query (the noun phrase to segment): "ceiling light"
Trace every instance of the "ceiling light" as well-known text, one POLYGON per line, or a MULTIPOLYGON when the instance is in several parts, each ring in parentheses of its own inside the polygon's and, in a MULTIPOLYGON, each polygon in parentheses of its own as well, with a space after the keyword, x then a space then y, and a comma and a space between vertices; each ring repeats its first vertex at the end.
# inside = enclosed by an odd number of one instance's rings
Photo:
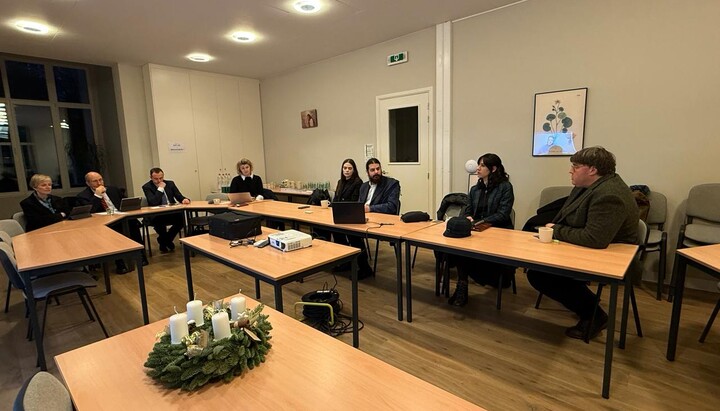
POLYGON ((43 35, 49 33, 50 29, 47 25, 41 23, 30 21, 24 20, 20 20, 15 22, 16 28, 27 33, 43 35))
POLYGON ((186 58, 194 62, 208 62, 213 59, 212 58, 212 57, 206 54, 200 53, 192 53, 194 54, 187 55, 186 58))
POLYGON ((321 7, 319 1, 315 0, 301 0, 294 3, 293 6, 298 12, 309 14, 311 13, 315 13, 319 11, 321 7))
POLYGON ((235 32, 231 34, 231 36, 235 41, 240 42, 252 42, 256 39, 256 35, 253 33, 249 32, 245 32, 239 31, 241 32, 235 32))

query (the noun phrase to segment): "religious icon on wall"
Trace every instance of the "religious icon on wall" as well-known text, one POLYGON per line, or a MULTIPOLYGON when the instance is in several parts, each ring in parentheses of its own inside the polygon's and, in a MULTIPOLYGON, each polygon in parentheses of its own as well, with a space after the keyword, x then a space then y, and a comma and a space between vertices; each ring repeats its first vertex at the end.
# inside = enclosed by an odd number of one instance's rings
POLYGON ((306 110, 301 112, 301 124, 303 129, 308 128, 313 128, 318 126, 317 117, 317 112, 316 108, 311 110, 306 110))

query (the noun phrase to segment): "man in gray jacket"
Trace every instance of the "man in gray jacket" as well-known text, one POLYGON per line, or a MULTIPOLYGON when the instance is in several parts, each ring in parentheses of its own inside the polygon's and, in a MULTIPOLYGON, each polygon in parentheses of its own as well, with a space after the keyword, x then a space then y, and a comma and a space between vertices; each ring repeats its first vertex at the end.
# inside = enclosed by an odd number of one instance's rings
MULTIPOLYGON (((611 243, 636 243, 639 214, 638 208, 629 188, 615 171, 616 164, 614 155, 600 146, 581 149, 570 158, 571 164, 570 174, 574 188, 560 211, 547 226, 553 228, 553 237, 558 240, 587 247, 599 249, 605 248, 611 243)), ((587 331, 590 339, 594 338, 607 327, 608 315, 598 306, 593 322, 593 312, 596 306, 596 295, 590 290, 585 282, 561 276, 540 272, 528 271, 529 283, 540 292, 561 303, 580 317, 580 321, 574 326, 566 329, 567 337, 582 339, 587 331)))

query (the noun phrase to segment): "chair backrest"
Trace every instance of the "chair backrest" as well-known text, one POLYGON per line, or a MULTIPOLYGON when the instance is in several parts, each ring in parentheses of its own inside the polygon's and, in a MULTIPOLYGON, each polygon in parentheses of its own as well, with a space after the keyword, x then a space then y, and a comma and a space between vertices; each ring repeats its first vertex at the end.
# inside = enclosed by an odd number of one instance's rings
POLYGON ((666 220, 667 210, 667 199, 665 195, 661 193, 652 191, 647 196, 648 200, 650 201, 650 205, 648 215, 646 220, 647 224, 658 225, 661 230, 666 220))
POLYGON ((638 234, 637 243, 640 247, 644 247, 647 243, 647 242, 649 235, 649 230, 647 225, 644 221, 640 220, 639 219, 638 226, 638 234))
POLYGON ((538 208, 542 207, 556 200, 569 195, 573 188, 573 186, 551 186, 543 189, 540 194, 540 198, 538 208))
POLYGON ((25 231, 20 224, 16 220, 12 219, 4 219, 0 221, 0 231, 4 231, 12 237, 17 236, 15 235, 23 234, 25 231))
POLYGON ((215 199, 219 199, 223 201, 225 201, 229 199, 227 193, 212 193, 208 195, 207 195, 205 199, 207 201, 211 201, 215 199))
POLYGON ((69 393, 63 384, 55 377, 51 374, 43 371, 42 370, 26 381, 18 393, 14 402, 13 411, 34 411, 38 410, 49 411, 69 411, 73 410, 72 402, 69 393))
POLYGON ((0 231, 0 240, 3 242, 7 243, 12 246, 12 238, 9 234, 4 231, 0 231))
POLYGON ((452 217, 458 216, 469 203, 469 196, 465 193, 449 193, 442 198, 437 214, 437 220, 446 220, 452 217))
POLYGON ((689 220, 695 217, 711 222, 720 223, 720 207, 717 206, 720 204, 720 184, 715 183, 713 184, 703 184, 692 187, 689 193, 687 203, 687 209, 686 213, 689 220))
POLYGON ((147 207, 148 205, 147 199, 144 195, 142 198, 141 196, 141 207, 147 207))
POLYGON ((22 280, 17 271, 17 265, 12 247, 10 244, 4 242, 0 242, 0 263, 8 276, 13 286, 18 289, 24 290, 24 284, 22 280))
POLYGON ((20 212, 17 212, 13 214, 12 219, 18 222, 21 226, 24 232, 26 229, 26 219, 23 211, 20 212))

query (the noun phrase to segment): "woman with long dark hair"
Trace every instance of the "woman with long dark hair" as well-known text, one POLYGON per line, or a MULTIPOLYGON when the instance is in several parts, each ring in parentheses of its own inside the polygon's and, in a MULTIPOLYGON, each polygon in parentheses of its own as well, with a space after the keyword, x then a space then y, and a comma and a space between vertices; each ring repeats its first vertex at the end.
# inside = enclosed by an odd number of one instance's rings
MULTIPOLYGON (((500 157, 492 153, 488 153, 479 157, 477 169, 478 181, 476 185, 472 187, 469 194, 470 200, 462 215, 472 221, 475 227, 484 227, 513 228, 511 217, 514 200, 513 188, 500 157)), ((505 288, 509 286, 514 268, 500 264, 464 257, 453 257, 458 269, 458 281, 456 290, 447 302, 452 305, 463 306, 468 302, 468 277, 472 277, 478 284, 505 288), (502 275, 502 284, 499 283, 502 275)))
POLYGON ((341 173, 336 188, 335 194, 332 201, 340 201, 357 202, 359 198, 359 191, 362 184, 362 180, 359 176, 356 165, 353 159, 348 158, 343 161, 341 168, 341 173))

